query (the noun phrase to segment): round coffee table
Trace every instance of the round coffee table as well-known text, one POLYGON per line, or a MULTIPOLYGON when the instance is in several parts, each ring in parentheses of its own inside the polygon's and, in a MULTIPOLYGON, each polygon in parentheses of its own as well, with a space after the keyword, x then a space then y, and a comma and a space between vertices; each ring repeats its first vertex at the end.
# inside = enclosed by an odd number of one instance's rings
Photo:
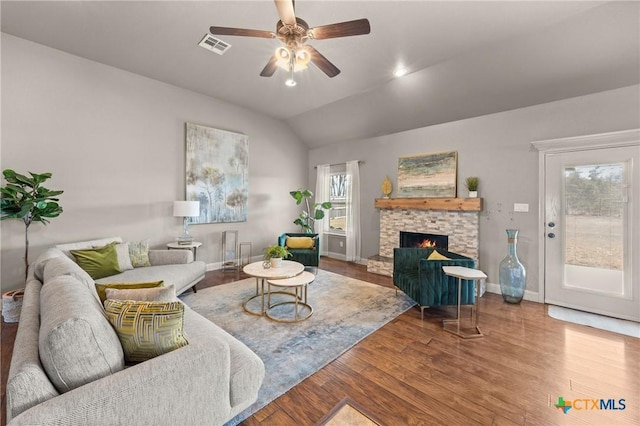
POLYGON ((309 272, 305 271, 300 274, 290 278, 280 279, 268 279, 268 295, 267 308, 264 315, 273 320, 280 322, 298 322, 308 319, 313 313, 313 307, 307 303, 307 285, 314 281, 315 275, 309 272), (294 305, 294 318, 279 318, 271 315, 272 308, 285 305, 294 305), (271 295, 275 293, 280 293, 289 295, 294 297, 294 299, 271 304, 271 295), (286 292, 271 292, 271 286, 283 288, 292 288, 296 291, 294 293, 286 292), (301 308, 309 312, 305 315, 300 317, 299 313, 301 308))
POLYGON ((254 262, 247 265, 243 268, 243 272, 256 278, 256 293, 244 302, 243 307, 246 312, 255 315, 263 316, 265 313, 265 293, 264 288, 266 279, 281 279, 290 278, 300 274, 304 271, 304 265, 298 262, 282 260, 281 266, 274 268, 263 268, 263 261, 254 262), (260 311, 248 309, 248 305, 253 299, 261 297, 260 311))

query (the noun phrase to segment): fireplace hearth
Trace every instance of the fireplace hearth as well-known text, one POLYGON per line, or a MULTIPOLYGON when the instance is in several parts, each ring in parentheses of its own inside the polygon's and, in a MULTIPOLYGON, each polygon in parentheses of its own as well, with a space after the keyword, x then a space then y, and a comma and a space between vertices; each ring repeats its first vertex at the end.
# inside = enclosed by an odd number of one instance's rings
POLYGON ((448 250, 448 235, 443 235, 427 233, 400 231, 400 248, 422 248, 433 247, 448 250))

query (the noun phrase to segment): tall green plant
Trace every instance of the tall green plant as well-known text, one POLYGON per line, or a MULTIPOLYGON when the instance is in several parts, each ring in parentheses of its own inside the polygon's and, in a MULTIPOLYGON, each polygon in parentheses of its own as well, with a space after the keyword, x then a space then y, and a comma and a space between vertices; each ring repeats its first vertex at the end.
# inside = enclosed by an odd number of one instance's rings
POLYGON ((48 219, 59 216, 64 211, 58 203, 59 199, 55 197, 63 193, 63 190, 50 190, 40 185, 53 175, 50 173, 36 174, 29 171, 30 177, 17 173, 9 168, 2 172, 7 184, 0 188, 0 220, 11 219, 21 219, 25 225, 25 280, 27 275, 29 263, 28 258, 29 243, 28 234, 28 229, 33 222, 49 223, 48 219))
POLYGON ((290 191, 290 195, 296 200, 296 204, 299 205, 304 201, 307 210, 303 210, 298 217, 293 223, 301 227, 304 232, 310 234, 314 231, 313 227, 316 220, 324 219, 325 214, 324 210, 329 210, 332 206, 331 202, 325 201, 327 202, 314 203, 311 207, 310 200, 313 196, 313 192, 306 189, 300 189, 295 191, 290 191))

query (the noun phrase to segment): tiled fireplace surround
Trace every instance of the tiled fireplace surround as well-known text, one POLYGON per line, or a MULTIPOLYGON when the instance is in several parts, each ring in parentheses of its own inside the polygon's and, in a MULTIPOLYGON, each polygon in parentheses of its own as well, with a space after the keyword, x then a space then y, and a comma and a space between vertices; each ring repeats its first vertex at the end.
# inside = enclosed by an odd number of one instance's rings
POLYGON ((393 277, 393 249, 399 246, 399 237, 400 231, 416 232, 449 235, 449 251, 461 254, 479 260, 479 211, 439 210, 407 209, 380 209, 380 250, 379 255, 370 257, 367 262, 367 271, 393 277))

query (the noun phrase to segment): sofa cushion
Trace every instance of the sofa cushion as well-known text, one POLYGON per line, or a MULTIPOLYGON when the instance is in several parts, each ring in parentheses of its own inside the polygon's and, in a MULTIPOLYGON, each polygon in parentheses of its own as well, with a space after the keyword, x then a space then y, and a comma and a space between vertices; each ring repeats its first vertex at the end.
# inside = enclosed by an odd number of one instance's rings
POLYGON ((95 283, 94 281, 87 272, 74 262, 65 256, 58 256, 57 258, 51 259, 47 262, 44 268, 43 279, 43 285, 46 285, 52 281, 55 277, 66 275, 73 277, 86 286, 98 301, 99 298, 95 288, 95 283))
POLYGON ((77 250, 93 248, 102 247, 108 244, 113 242, 118 243, 122 243, 122 237, 111 237, 107 238, 92 240, 71 243, 61 244, 56 245, 55 247, 60 250, 68 257, 75 262, 75 259, 70 251, 73 250, 77 250))
POLYGON ((41 281, 44 281, 44 269, 46 264, 51 260, 60 257, 66 257, 62 251, 54 247, 50 247, 45 252, 38 256, 36 260, 31 264, 30 268, 33 268, 34 277, 41 281))
POLYGON ((134 268, 151 266, 148 254, 149 250, 149 243, 148 239, 143 241, 135 242, 129 242, 129 253, 132 265, 134 268))
POLYGON ((99 303, 85 285, 72 276, 64 275, 57 277, 42 287, 40 302, 41 322, 39 340, 39 347, 41 362, 49 378, 59 392, 63 393, 121 370, 124 368, 124 355, 117 335, 107 320, 99 303))
POLYGON ((95 285, 97 293, 102 304, 107 299, 106 292, 107 288, 122 289, 136 289, 153 288, 163 286, 163 282, 161 279, 160 281, 146 282, 136 282, 126 283, 122 282, 116 283, 108 283, 104 284, 96 283, 95 285))
POLYGON ((287 248, 302 249, 310 249, 314 248, 314 239, 310 237, 293 237, 287 236, 285 244, 287 248))
POLYGON ((184 346, 188 344, 183 332, 184 306, 181 302, 157 302, 122 300, 115 300, 107 299, 105 303, 105 312, 109 321, 115 329, 124 351, 126 361, 130 363, 142 362, 184 346))
POLYGON ((111 243, 102 247, 87 249, 71 250, 72 255, 74 256, 78 265, 88 273, 92 278, 97 279, 108 276, 117 274, 121 272, 119 268, 117 252, 115 247, 115 243, 111 243))
POLYGON ((251 389, 259 389, 263 379, 265 369, 262 360, 243 343, 221 328, 216 324, 208 320, 186 306, 185 311, 185 332, 191 341, 195 344, 202 339, 209 339, 215 337, 228 343, 230 354, 230 378, 229 389, 231 406, 233 407, 244 404, 246 400, 246 395, 255 392, 251 389))
POLYGON ((40 326, 40 291, 42 287, 38 280, 29 280, 26 284, 19 325, 19 330, 16 336, 8 379, 6 385, 7 409, 7 423, 24 411, 54 397, 59 395, 43 368, 38 353, 38 338, 40 326))
MULTIPOLYGON (((118 275, 104 278, 95 281, 96 283, 105 284, 105 283, 140 282, 149 282, 163 280, 165 286, 171 284, 175 285, 177 295, 184 291, 198 280, 204 277, 206 270, 206 264, 201 261, 195 261, 187 264, 179 264, 161 265, 149 267, 141 267, 126 271, 118 275)), ((186 250, 173 250, 170 252, 182 252, 189 253, 186 250)))
POLYGON ((170 285, 165 287, 131 289, 106 288, 106 299, 119 300, 149 301, 164 302, 176 301, 175 285, 170 285))

